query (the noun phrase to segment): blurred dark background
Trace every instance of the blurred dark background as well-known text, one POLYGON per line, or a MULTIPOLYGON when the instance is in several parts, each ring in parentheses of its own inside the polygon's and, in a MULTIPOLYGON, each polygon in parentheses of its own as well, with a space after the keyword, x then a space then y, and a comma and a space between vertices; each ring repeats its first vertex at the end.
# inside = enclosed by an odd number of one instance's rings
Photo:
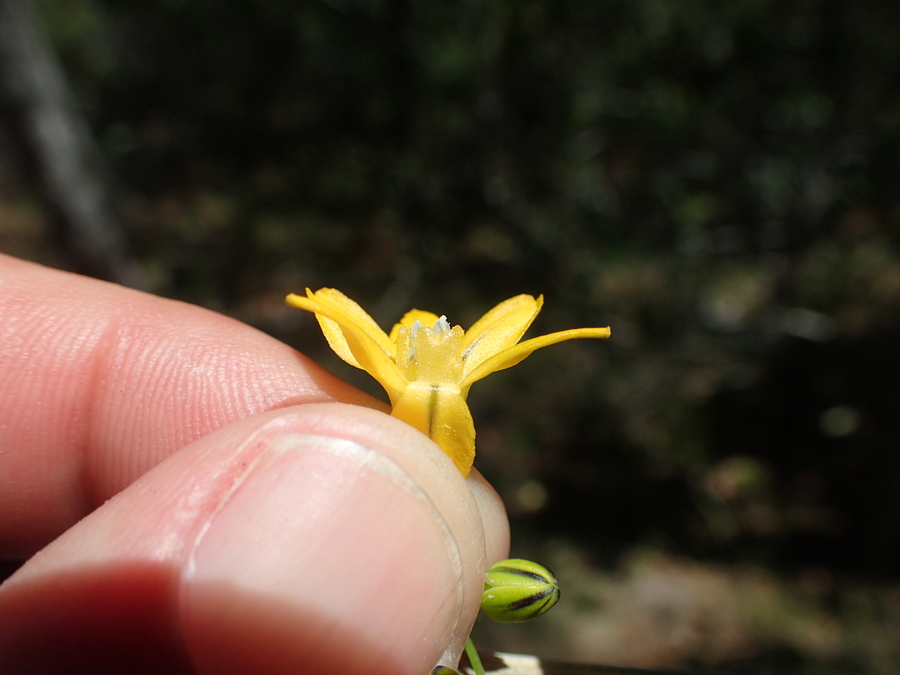
MULTIPOLYGON (((513 553, 550 563, 563 581, 563 603, 544 620, 515 630, 481 625, 483 645, 593 662, 653 666, 714 666, 782 672, 887 673, 900 671, 900 313, 900 5, 894 0, 620 0, 494 1, 350 0, 223 2, 207 0, 37 0, 33 16, 70 98, 61 103, 83 127, 85 160, 99 178, 106 231, 87 234, 48 174, 47 149, 27 133, 30 104, 9 85, 0 105, 0 251, 136 285, 233 315, 297 347, 374 394, 379 387, 331 356, 311 318, 282 305, 286 292, 332 285, 362 303, 386 328, 413 305, 467 326, 492 305, 519 292, 546 295, 535 332, 609 323, 613 339, 560 345, 474 387, 470 400, 479 435, 477 466, 502 492, 514 525, 513 553)), ((6 55, 7 82, 28 65, 6 55)))

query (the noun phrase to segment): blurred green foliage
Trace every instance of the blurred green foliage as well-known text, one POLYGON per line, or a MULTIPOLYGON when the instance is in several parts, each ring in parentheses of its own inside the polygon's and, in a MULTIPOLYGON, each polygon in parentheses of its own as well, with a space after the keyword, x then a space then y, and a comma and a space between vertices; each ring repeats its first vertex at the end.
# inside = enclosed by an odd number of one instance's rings
POLYGON ((900 567, 899 314, 900 302, 900 5, 893 0, 732 0, 567 0, 558 2, 378 0, 215 2, 208 0, 40 0, 39 4, 72 83, 113 169, 124 221, 160 292, 231 313, 308 351, 343 375, 306 319, 280 307, 283 294, 307 287, 340 287, 388 326, 411 305, 434 310, 466 326, 494 303, 521 292, 546 294, 540 332, 585 325, 612 325, 611 342, 562 345, 476 387, 470 399, 479 432, 479 467, 499 486, 521 531, 567 536, 608 562, 636 541, 712 559, 754 561, 787 571, 813 567, 896 581, 900 567))

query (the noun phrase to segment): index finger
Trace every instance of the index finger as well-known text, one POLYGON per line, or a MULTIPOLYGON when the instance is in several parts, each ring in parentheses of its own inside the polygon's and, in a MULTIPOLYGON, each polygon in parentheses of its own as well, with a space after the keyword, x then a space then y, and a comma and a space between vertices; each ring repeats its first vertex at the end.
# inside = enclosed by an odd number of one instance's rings
POLYGON ((25 557, 45 545, 100 504, 177 450, 217 429, 254 414, 298 403, 340 401, 384 409, 380 403, 346 384, 284 344, 240 322, 200 308, 0 255, 0 477, 0 556, 25 557))

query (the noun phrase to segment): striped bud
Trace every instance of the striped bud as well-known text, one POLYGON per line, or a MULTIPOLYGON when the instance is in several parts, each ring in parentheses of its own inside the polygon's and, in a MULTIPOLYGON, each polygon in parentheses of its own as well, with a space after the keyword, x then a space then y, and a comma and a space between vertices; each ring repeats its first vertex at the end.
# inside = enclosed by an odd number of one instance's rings
POLYGON ((508 559, 497 563, 486 573, 481 609, 495 620, 502 622, 523 622, 540 616, 554 606, 559 599, 560 593, 557 580, 551 571, 545 567, 534 562, 521 559, 508 559))

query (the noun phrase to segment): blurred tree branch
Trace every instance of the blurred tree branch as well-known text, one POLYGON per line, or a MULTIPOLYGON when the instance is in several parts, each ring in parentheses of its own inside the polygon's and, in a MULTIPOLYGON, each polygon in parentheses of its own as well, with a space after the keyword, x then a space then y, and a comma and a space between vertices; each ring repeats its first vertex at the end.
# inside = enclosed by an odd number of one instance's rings
POLYGON ((87 124, 77 110, 63 72, 28 0, 0 0, 0 119, 8 128, 13 142, 17 144, 29 170, 37 180, 54 213, 57 228, 80 271, 133 287, 145 287, 143 276, 110 204, 108 191, 101 168, 100 154, 87 124))

